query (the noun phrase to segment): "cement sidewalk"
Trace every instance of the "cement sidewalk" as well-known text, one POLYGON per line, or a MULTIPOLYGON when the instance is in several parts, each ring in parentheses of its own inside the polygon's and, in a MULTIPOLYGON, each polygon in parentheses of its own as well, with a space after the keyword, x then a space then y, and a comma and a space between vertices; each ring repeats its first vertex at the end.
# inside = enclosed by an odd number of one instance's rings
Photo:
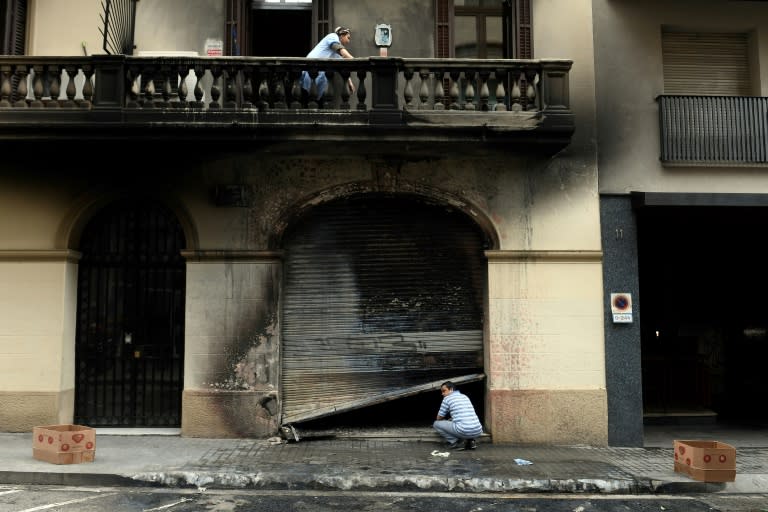
POLYGON ((483 443, 474 451, 448 451, 435 439, 305 439, 295 444, 263 439, 203 439, 164 435, 101 435, 98 430, 95 462, 70 465, 49 464, 32 458, 32 433, 16 434, 0 433, 0 484, 88 485, 138 485, 213 488, 415 491, 598 493, 686 493, 709 492, 738 493, 768 493, 768 446, 737 445, 737 474, 735 483, 703 483, 674 472, 672 445, 640 448, 569 446, 524 446, 483 443), (532 462, 528 465, 518 465, 515 459, 532 462))

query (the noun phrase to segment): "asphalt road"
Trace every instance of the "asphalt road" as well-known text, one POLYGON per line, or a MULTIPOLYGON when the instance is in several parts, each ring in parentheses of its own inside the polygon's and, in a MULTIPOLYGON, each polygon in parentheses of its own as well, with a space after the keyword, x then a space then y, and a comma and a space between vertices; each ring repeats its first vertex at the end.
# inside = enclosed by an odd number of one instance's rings
POLYGON ((336 512, 340 511, 391 512, 649 512, 703 512, 707 511, 740 512, 768 512, 768 495, 748 495, 652 496, 508 494, 425 493, 274 491, 257 491, 187 490, 160 488, 148 488, 29 486, 0 486, 0 512, 104 512, 148 512, 152 511, 183 512, 199 511, 228 512, 258 511, 263 512, 336 512))

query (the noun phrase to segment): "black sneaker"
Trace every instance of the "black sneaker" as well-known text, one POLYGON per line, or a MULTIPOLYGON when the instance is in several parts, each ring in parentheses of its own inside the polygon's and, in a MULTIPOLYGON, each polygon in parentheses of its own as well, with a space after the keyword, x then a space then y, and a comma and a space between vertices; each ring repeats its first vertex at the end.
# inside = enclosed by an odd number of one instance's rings
POLYGON ((465 443, 460 440, 456 441, 448 444, 448 448, 452 450, 462 450, 464 449, 464 445, 465 443))
POLYGON ((470 439, 465 441, 464 448, 466 450, 475 450, 477 447, 476 441, 474 439, 470 439))

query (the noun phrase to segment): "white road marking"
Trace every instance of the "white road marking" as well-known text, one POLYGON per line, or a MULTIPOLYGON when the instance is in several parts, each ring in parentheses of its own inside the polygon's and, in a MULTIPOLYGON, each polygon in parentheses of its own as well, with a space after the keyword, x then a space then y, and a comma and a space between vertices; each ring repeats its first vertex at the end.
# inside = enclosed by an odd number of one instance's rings
POLYGON ((5 495, 19 492, 23 492, 22 491, 21 489, 13 489, 15 490, 1 491, 0 490, 0 495, 5 495))
POLYGON ((190 501, 194 501, 190 498, 184 498, 179 501, 158 507, 149 509, 144 509, 143 512, 149 512, 153 511, 164 510, 172 507, 179 504, 190 501))
POLYGON ((32 512, 49 509, 57 507, 64 506, 72 504, 79 503, 91 500, 105 497, 114 496, 115 492, 110 494, 106 494, 86 497, 81 499, 65 501, 66 502, 53 503, 49 504, 22 510, 18 512, 32 512))

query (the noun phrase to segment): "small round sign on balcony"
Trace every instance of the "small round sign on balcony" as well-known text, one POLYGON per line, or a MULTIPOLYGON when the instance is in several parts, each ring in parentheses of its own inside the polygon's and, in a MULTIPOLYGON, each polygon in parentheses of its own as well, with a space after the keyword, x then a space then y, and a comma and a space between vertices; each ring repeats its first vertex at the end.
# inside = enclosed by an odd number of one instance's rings
POLYGON ((611 308, 614 323, 633 323, 632 312, 632 302, 630 293, 611 293, 611 308))

